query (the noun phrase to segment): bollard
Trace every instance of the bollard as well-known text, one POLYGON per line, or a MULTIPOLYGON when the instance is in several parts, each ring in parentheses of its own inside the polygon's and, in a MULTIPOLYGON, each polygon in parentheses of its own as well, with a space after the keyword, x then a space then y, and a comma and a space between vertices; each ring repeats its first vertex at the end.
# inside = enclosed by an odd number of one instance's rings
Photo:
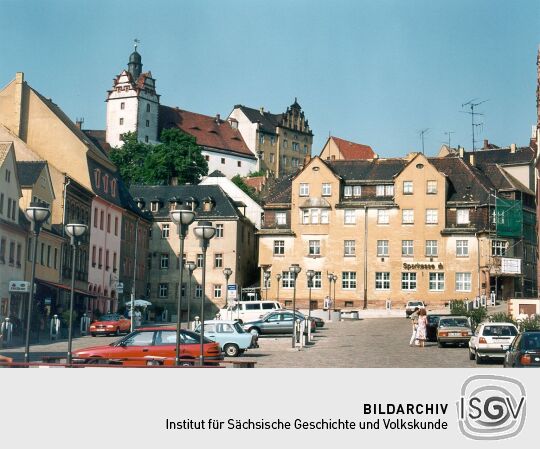
POLYGON ((161 315, 161 318, 162 322, 168 322, 168 310, 166 309, 164 309, 161 315))
POLYGON ((87 315, 85 312, 81 318, 80 327, 80 335, 83 336, 87 335, 90 323, 90 319, 87 315))
POLYGON ((56 314, 51 318, 50 323, 50 339, 53 340, 57 340, 60 336, 60 320, 56 314))
POLYGON ((311 342, 312 340, 312 335, 310 321, 306 316, 306 318, 304 322, 304 329, 305 329, 307 325, 307 342, 311 342))
POLYGON ((9 346, 11 342, 12 338, 13 325, 10 321, 9 317, 6 317, 4 321, 1 325, 0 328, 0 335, 2 335, 2 345, 4 345, 4 343, 9 346))
POLYGON ((496 296, 495 291, 492 291, 490 294, 490 298, 491 306, 495 306, 496 304, 496 296))
POLYGON ((195 316, 194 319, 194 321, 192 325, 192 330, 195 330, 198 326, 200 323, 200 318, 199 316, 195 316))
POLYGON ((392 301, 389 299, 387 299, 386 302, 385 307, 386 305, 386 310, 391 310, 392 306, 392 301))

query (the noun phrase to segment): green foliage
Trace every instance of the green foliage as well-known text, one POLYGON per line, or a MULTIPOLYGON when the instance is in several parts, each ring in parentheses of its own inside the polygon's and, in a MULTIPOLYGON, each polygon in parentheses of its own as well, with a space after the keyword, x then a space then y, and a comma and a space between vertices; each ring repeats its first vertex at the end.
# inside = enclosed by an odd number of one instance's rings
POLYGON ((450 313, 454 315, 467 315, 468 317, 468 312, 464 301, 462 300, 452 300, 450 304, 450 313))
POLYGON ((249 173, 247 177, 255 177, 266 176, 266 171, 262 169, 260 169, 260 170, 252 172, 249 173))
POLYGON ((152 145, 139 142, 135 133, 126 133, 123 137, 124 145, 120 148, 114 148, 110 155, 111 159, 118 168, 121 175, 126 184, 171 184, 173 177, 177 179, 178 184, 190 183, 195 184, 208 173, 208 165, 201 152, 201 148, 197 145, 194 137, 184 133, 176 128, 163 130, 161 134, 161 143, 152 145))
POLYGON ((502 322, 515 323, 511 316, 506 313, 502 312, 499 312, 489 316, 491 322, 502 322))
POLYGON ((258 202, 259 202, 259 197, 257 191, 252 187, 248 186, 240 175, 235 175, 231 180, 232 182, 248 195, 254 200, 258 202))
POLYGON ((518 321, 519 328, 520 332, 531 330, 540 330, 540 317, 539 315, 535 315, 535 316, 523 319, 518 321))
POLYGON ((464 301, 462 300, 452 300, 450 304, 450 310, 451 314, 456 315, 461 315, 469 317, 474 328, 479 324, 486 319, 488 315, 486 307, 481 307, 468 311, 464 301))

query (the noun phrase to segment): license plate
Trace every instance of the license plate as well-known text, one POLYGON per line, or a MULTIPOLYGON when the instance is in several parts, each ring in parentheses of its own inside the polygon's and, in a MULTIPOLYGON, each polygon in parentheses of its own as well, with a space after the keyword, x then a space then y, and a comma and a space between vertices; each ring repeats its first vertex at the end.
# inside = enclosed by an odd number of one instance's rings
POLYGON ((459 332, 451 332, 450 331, 449 336, 454 337, 460 337, 461 335, 461 333, 459 332))

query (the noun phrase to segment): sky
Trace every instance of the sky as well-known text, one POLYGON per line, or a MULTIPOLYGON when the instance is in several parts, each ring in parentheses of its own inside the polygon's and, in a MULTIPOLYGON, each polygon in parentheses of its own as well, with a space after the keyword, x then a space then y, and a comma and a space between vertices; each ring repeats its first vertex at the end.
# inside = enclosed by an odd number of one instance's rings
POLYGON ((474 98, 476 103, 487 100, 475 109, 485 115, 477 116, 476 141, 488 140, 500 146, 528 145, 532 126, 536 121, 536 59, 540 35, 540 5, 537 0, 375 0, 369 1, 327 0, 190 0, 117 1, 111 0, 0 0, 0 87, 11 81, 19 70, 25 73, 26 82, 59 105, 73 119, 83 116, 86 129, 105 129, 106 91, 111 88, 113 78, 125 68, 137 37, 144 70, 151 70, 163 104, 204 114, 227 116, 236 104, 283 113, 297 96, 314 134, 313 154, 319 154, 329 134, 371 146, 382 157, 400 156, 422 149, 420 130, 429 129, 424 135, 425 154, 435 155, 450 133, 452 146, 472 147, 471 118, 463 104, 474 98))

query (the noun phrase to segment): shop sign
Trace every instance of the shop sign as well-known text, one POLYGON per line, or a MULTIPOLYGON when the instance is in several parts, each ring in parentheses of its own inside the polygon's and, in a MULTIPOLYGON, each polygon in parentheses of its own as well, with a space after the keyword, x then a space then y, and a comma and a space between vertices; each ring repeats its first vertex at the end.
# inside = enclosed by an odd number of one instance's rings
POLYGON ((30 282, 24 281, 10 281, 9 284, 9 292, 16 293, 29 293, 30 291, 30 282))
POLYGON ((418 262, 414 262, 416 263, 403 263, 403 269, 408 270, 443 270, 444 268, 442 263, 419 262, 418 262))

